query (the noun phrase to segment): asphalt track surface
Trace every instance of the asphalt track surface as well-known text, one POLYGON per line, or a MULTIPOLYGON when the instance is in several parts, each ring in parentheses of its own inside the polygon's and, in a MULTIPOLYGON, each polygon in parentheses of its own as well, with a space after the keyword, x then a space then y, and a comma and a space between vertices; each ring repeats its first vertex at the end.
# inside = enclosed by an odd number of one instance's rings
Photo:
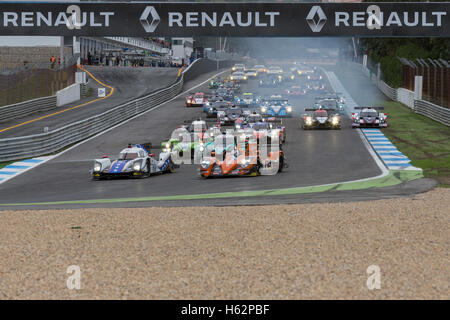
MULTIPOLYGON (((124 179, 101 181, 92 181, 88 172, 92 167, 93 159, 106 155, 114 157, 129 143, 151 142, 157 144, 166 139, 172 131, 185 120, 201 116, 201 108, 185 108, 185 94, 160 107, 109 131, 82 144, 54 159, 7 182, 0 185, 0 203, 25 203, 137 197, 216 193, 221 192, 237 192, 308 186, 343 182, 374 177, 382 174, 380 169, 364 145, 357 130, 351 129, 349 118, 344 120, 341 130, 316 130, 304 131, 299 126, 299 118, 305 108, 312 105, 314 97, 291 99, 294 110, 294 118, 284 120, 287 132, 287 140, 284 149, 290 167, 275 176, 211 179, 202 179, 198 174, 198 165, 184 165, 172 174, 157 175, 144 179, 124 179)), ((413 182, 399 186, 355 191, 326 192, 314 194, 291 195, 272 197, 258 197, 222 199, 137 202, 102 204, 84 204, 2 207, 1 209, 103 207, 133 207, 155 205, 169 206, 262 204, 334 201, 346 201, 372 199, 409 195, 427 190, 435 186, 433 180, 421 179, 421 183, 413 182)), ((260 89, 254 81, 243 85, 243 91, 250 91, 265 95, 279 93, 280 89, 260 89)), ((203 82, 216 73, 212 72, 185 83, 184 91, 203 82)), ((206 84, 193 91, 208 91, 206 84)))
MULTIPOLYGON (((178 70, 177 68, 142 68, 120 67, 108 67, 86 66, 86 69, 95 77, 102 82, 114 88, 114 92, 109 98, 91 103, 69 111, 65 112, 5 131, 0 132, 0 139, 42 133, 45 127, 54 130, 70 123, 84 119, 96 115, 123 103, 165 87, 176 81, 178 70)), ((58 107, 49 111, 33 114, 29 116, 0 124, 0 130, 16 125, 50 114, 97 99, 97 88, 104 87, 91 78, 88 85, 93 89, 91 95, 73 103, 58 107)))

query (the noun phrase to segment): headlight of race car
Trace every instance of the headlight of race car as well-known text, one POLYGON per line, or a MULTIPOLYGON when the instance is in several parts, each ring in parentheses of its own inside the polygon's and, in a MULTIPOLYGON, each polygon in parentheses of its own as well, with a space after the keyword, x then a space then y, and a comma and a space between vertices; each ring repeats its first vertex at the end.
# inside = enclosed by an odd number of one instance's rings
POLYGON ((311 79, 311 77, 309 76, 307 76, 307 79, 311 79))
POLYGON ((136 171, 140 171, 141 169, 141 163, 139 162, 135 162, 133 166, 133 170, 136 171))
POLYGON ((249 159, 245 159, 241 161, 241 165, 244 166, 249 166, 247 165, 251 162, 250 161, 249 159))
POLYGON ((333 125, 337 125, 339 122, 339 118, 336 116, 332 118, 332 123, 333 125))
POLYGON ((322 76, 319 76, 320 81, 322 78, 322 76))
POLYGON ((290 80, 294 80, 295 78, 295 76, 293 74, 290 78, 292 79, 290 80))
POLYGON ((264 113, 268 110, 267 109, 266 107, 261 107, 261 112, 264 113))
POLYGON ((246 80, 247 80, 247 76, 244 76, 243 79, 246 80))
POLYGON ((94 164, 94 169, 93 167, 94 172, 100 172, 101 170, 101 164, 97 162, 94 164))
POLYGON ((273 126, 270 122, 269 126, 271 130, 273 127, 273 126))
POLYGON ((208 160, 203 160, 201 163, 201 167, 205 169, 207 169, 211 164, 212 163, 208 160))
POLYGON ((282 78, 281 74, 280 76, 279 74, 278 79, 281 80, 282 78))
POLYGON ((205 150, 204 145, 203 143, 202 143, 199 148, 199 151, 202 152, 205 150))
POLYGON ((288 113, 292 112, 292 107, 288 106, 287 108, 286 106, 286 109, 288 113))
POLYGON ((240 124, 236 124, 235 127, 236 129, 240 129, 241 127, 241 125, 240 124))
POLYGON ((307 125, 311 125, 312 123, 312 117, 306 117, 306 121, 305 119, 307 125))
POLYGON ((246 136, 245 134, 241 134, 240 138, 242 139, 240 140, 245 140, 246 136))
POLYGON ((232 80, 235 78, 232 76, 229 78, 232 80))

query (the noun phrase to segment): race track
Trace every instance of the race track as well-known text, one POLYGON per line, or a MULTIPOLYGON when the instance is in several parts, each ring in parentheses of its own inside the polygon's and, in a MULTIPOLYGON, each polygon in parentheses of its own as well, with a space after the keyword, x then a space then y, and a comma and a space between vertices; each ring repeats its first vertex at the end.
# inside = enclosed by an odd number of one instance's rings
MULTIPOLYGON (((58 107, 49 111, 36 113, 29 116, 0 124, 0 139, 42 133, 44 127, 54 130, 70 123, 91 117, 128 101, 168 86, 176 81, 178 70, 177 68, 152 68, 108 67, 86 66, 86 69, 97 79, 101 82, 114 88, 114 93, 108 98, 88 104, 72 110, 55 115, 24 125, 1 132, 1 130, 9 127, 28 122, 31 120, 55 113, 62 110, 75 106, 84 104, 90 101, 97 99, 97 88, 104 87, 93 79, 88 76, 89 80, 89 87, 93 89, 91 95, 73 103, 58 107)), ((106 88, 108 94, 110 89, 106 88)))
MULTIPOLYGON (((145 114, 75 147, 56 158, 36 168, 0 185, 0 203, 35 203, 65 201, 74 201, 69 204, 49 204, 37 206, 5 206, 1 209, 13 208, 75 207, 169 205, 207 205, 284 203, 322 201, 355 200, 389 197, 413 193, 433 186, 433 182, 422 179, 422 185, 412 184, 406 186, 363 190, 359 192, 338 192, 330 191, 317 194, 292 195, 245 198, 239 198, 239 193, 249 191, 301 187, 337 183, 374 177, 382 174, 381 170, 368 151, 357 130, 351 129, 350 120, 345 118, 341 130, 318 130, 304 131, 299 126, 299 117, 305 107, 310 107, 314 97, 293 99, 294 118, 284 120, 287 132, 287 141, 284 149, 290 167, 275 176, 216 179, 207 180, 200 178, 197 172, 199 165, 184 165, 174 173, 154 176, 144 179, 126 179, 102 181, 92 181, 88 172, 92 168, 93 159, 106 155, 113 157, 129 143, 151 142, 156 145, 167 138, 173 130, 185 120, 201 116, 201 108, 186 108, 184 104, 185 93, 178 97, 145 114), (216 193, 227 192, 235 193, 233 199, 205 199, 191 200, 175 199, 170 201, 97 203, 80 203, 76 201, 99 199, 111 199, 208 194, 212 192, 216 193)), ((264 95, 279 93, 280 89, 262 89, 257 86, 256 80, 242 86, 242 91, 249 91, 264 95)), ((190 92, 192 88, 212 77, 217 72, 212 72, 185 83, 184 90, 190 92)), ((192 91, 208 91, 206 83, 192 91)))

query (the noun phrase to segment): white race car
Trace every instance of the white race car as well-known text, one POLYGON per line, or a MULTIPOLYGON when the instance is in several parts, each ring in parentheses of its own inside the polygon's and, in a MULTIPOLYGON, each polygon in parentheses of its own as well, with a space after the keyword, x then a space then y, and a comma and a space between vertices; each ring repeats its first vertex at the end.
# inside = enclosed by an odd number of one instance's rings
POLYGON ((174 172, 174 170, 177 166, 172 162, 172 154, 169 152, 161 152, 158 159, 156 159, 154 154, 149 152, 149 145, 140 144, 130 145, 120 152, 118 159, 112 160, 106 156, 101 159, 95 159, 93 169, 91 170, 92 178, 95 180, 99 180, 104 178, 125 177, 134 177, 138 178, 148 176, 157 173, 174 172))

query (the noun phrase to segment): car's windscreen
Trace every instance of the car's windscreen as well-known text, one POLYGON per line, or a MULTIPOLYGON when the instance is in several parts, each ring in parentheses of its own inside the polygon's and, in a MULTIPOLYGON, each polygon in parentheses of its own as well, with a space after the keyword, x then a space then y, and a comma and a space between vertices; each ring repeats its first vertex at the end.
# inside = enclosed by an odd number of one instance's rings
POLYGON ((227 115, 230 115, 235 114, 233 115, 238 115, 242 114, 242 110, 240 109, 227 109, 226 112, 227 115))
POLYGON ((247 94, 243 94, 242 98, 245 99, 252 99, 253 98, 253 94, 251 93, 245 93, 247 94))
POLYGON ((252 123, 262 121, 262 116, 260 115, 250 115, 247 120, 248 122, 252 123))
POLYGON ((255 124, 252 128, 255 130, 264 130, 269 129, 269 127, 268 123, 264 122, 259 122, 261 123, 255 123, 255 124))
POLYGON ((119 158, 119 160, 132 160, 138 158, 138 153, 120 153, 119 158))
POLYGON ((368 111, 364 112, 361 112, 360 116, 363 117, 377 117, 378 115, 379 114, 375 111, 368 111))
POLYGON ((268 104, 273 105, 282 105, 286 102, 283 100, 272 100, 268 102, 270 103, 268 104))

